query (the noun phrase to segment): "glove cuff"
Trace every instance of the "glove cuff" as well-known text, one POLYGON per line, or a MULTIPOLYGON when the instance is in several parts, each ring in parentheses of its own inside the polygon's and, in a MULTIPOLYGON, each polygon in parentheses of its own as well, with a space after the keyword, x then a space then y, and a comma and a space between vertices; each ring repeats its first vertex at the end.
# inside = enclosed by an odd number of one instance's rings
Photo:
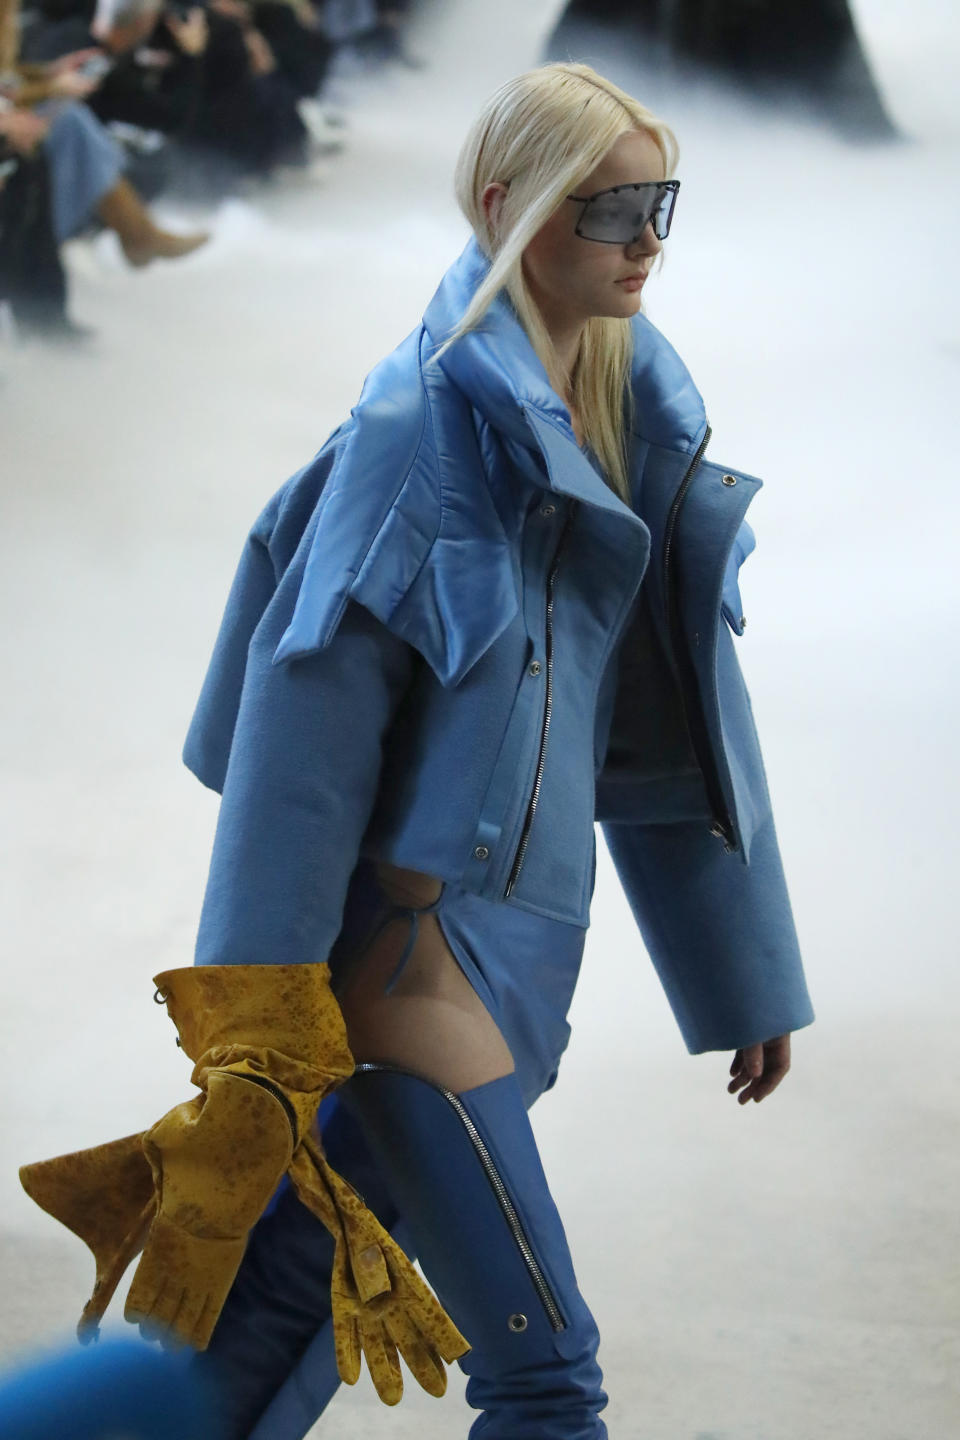
POLYGON ((246 1061, 281 1084, 295 1090, 322 1092, 350 1076, 354 1068, 342 1012, 331 990, 329 966, 325 963, 297 965, 226 965, 185 967, 160 973, 153 979, 179 1034, 182 1049, 197 1066, 194 1078, 204 1069, 246 1061))

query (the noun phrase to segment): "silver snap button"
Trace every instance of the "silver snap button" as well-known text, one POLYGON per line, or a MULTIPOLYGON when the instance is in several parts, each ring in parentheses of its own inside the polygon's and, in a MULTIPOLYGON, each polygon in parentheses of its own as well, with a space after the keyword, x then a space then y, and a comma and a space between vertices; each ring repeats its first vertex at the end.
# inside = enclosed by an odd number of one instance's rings
POLYGON ((737 481, 736 477, 730 474, 726 474, 722 476, 722 482, 724 485, 731 486, 735 485, 737 481))
POLYGON ((474 855, 478 860, 487 860, 489 857, 489 850, 487 846, 483 845, 475 846, 474 855))
POLYGON ((527 1327, 528 1323, 526 1315, 517 1313, 510 1316, 508 1322, 508 1326, 512 1332, 517 1333, 524 1331, 527 1327))
POLYGON ((548 517, 553 515, 556 510, 556 506, 552 503, 549 502, 542 505, 539 512, 541 516, 548 517))
POLYGON ((530 663, 528 673, 533 676, 539 675, 541 671, 541 662, 535 660, 530 663))

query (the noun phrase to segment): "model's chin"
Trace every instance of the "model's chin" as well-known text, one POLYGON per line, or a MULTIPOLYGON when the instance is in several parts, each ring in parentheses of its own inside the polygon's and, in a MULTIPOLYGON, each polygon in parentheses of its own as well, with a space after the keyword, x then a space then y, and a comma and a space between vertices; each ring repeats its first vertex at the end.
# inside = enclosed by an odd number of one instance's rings
POLYGON ((628 319, 639 313, 642 307, 642 301, 643 287, 635 291, 623 291, 617 301, 607 307, 600 313, 609 318, 628 319))

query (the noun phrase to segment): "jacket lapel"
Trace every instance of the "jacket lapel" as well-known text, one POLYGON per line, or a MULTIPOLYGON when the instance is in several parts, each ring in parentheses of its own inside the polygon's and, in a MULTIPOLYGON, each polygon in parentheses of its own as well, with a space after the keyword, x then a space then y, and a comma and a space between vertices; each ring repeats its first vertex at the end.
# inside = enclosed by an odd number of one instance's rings
POLYGON ((531 433, 543 456, 550 487, 555 491, 617 516, 648 538, 647 528, 642 519, 616 495, 594 468, 577 444, 570 426, 565 427, 567 434, 553 420, 528 403, 522 408, 531 433))

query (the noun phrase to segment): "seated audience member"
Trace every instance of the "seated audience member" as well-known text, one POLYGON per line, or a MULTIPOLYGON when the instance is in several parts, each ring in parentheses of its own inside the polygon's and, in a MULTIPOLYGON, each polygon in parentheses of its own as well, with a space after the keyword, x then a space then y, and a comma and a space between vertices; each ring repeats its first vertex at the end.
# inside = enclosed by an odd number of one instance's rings
POLYGON ((129 264, 141 267, 158 258, 176 258, 190 253, 210 238, 206 232, 178 236, 157 226, 133 186, 121 173, 126 160, 123 151, 82 104, 75 102, 59 103, 48 109, 49 104, 30 110, 15 108, 0 112, 0 134, 15 152, 30 160, 42 145, 50 177, 50 199, 54 235, 58 244, 74 236, 96 220, 116 232, 129 264))
MULTIPOLYGON (((49 337, 78 338, 92 332, 70 321, 66 308, 67 293, 66 278, 53 230, 49 196, 49 179, 44 156, 39 152, 30 160, 7 148, 0 150, 0 300, 11 307, 17 327, 49 337)), ((29 120, 29 112, 20 112, 20 120, 29 120)))
POLYGON ((94 83, 70 63, 33 67, 24 75, 19 62, 14 0, 0 0, 0 83, 3 105, 0 111, 0 136, 12 153, 31 161, 42 145, 49 175, 49 201, 54 238, 58 245, 87 226, 95 218, 116 231, 129 263, 141 267, 156 258, 175 258, 194 250, 208 238, 205 233, 183 236, 172 235, 156 226, 133 187, 122 173, 126 165, 123 151, 81 100, 94 83))

